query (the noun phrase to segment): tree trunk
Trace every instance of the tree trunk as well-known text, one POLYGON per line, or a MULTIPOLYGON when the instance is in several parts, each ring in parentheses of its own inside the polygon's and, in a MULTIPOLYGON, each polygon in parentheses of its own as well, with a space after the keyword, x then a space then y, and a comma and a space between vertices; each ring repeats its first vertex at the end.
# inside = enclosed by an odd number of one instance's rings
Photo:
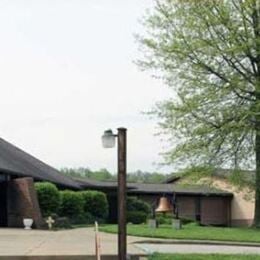
POLYGON ((255 115, 256 122, 255 129, 256 133, 255 140, 255 149, 256 163, 255 196, 255 208, 254 225, 256 228, 260 228, 260 118, 259 114, 260 102, 260 41, 259 43, 260 35, 260 9, 259 0, 256 0, 253 2, 254 6, 252 15, 253 21, 253 25, 255 37, 256 49, 257 57, 256 55, 257 76, 256 80, 257 79, 255 91, 256 103, 255 102, 256 112, 256 117, 255 115))
POLYGON ((255 210, 254 223, 255 227, 260 228, 260 135, 259 131, 260 130, 256 131, 255 144, 256 163, 256 172, 255 189, 255 210))

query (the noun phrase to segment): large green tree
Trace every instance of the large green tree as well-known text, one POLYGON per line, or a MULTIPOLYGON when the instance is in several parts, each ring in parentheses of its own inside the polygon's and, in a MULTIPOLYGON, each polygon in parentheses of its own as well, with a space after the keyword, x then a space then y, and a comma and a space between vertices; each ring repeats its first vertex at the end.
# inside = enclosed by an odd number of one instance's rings
POLYGON ((166 101, 158 104, 153 112, 159 117, 162 132, 170 136, 171 149, 164 154, 167 162, 200 164, 209 163, 219 166, 233 166, 237 168, 250 165, 256 167, 256 192, 255 225, 260 228, 260 0, 157 0, 153 10, 143 19, 147 32, 143 36, 139 36, 143 55, 138 64, 145 69, 151 69, 155 75, 161 77, 173 91, 173 96, 166 101))

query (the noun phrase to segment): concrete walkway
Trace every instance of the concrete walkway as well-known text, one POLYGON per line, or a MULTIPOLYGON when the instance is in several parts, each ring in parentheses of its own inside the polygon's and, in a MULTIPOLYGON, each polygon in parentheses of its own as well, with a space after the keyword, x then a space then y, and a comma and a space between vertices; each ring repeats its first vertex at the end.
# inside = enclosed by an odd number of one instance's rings
MULTIPOLYGON (((55 231, 28 230, 18 229, 0 229, 0 256, 40 256, 53 255, 51 256, 60 255, 95 255, 95 234, 93 228, 78 228, 78 229, 55 231)), ((117 255, 117 236, 114 234, 100 233, 101 247, 101 253, 107 255, 117 255)), ((139 254, 143 255, 144 251, 140 248, 136 247, 133 243, 140 241, 143 238, 128 237, 128 253, 134 255, 139 254)))
MULTIPOLYGON (((14 229, 0 229, 0 260, 5 259, 25 260, 32 259, 46 259, 69 260, 94 259, 95 249, 95 234, 93 228, 79 228, 77 229, 58 231, 50 231, 14 229)), ((154 252, 167 253, 214 253, 237 254, 260 254, 260 244, 238 243, 232 246, 230 242, 195 241, 171 240, 148 238, 136 237, 128 236, 128 253, 131 255, 146 255, 154 252)), ((112 256, 117 255, 117 234, 100 233, 101 247, 101 255, 112 256)))

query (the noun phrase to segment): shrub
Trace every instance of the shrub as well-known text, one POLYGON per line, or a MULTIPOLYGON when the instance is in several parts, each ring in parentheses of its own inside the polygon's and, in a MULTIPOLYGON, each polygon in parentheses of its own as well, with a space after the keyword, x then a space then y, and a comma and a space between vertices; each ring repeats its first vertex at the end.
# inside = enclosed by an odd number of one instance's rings
POLYGON ((78 215, 71 216, 70 219, 71 224, 87 224, 86 218, 84 214, 85 213, 82 213, 78 215))
POLYGON ((59 192, 61 193, 61 204, 59 214, 60 212, 60 216, 65 216, 70 218, 72 222, 74 222, 73 220, 78 218, 84 214, 84 200, 81 193, 67 190, 59 192))
POLYGON ((84 192, 79 192, 81 193, 84 200, 84 210, 85 214, 90 214, 95 218, 99 220, 104 220, 107 218, 108 214, 108 208, 109 208, 107 199, 106 195, 102 192, 96 191, 82 191, 84 192))
POLYGON ((85 222, 85 224, 93 224, 95 221, 95 217, 93 217, 93 215, 87 212, 84 214, 85 222))
POLYGON ((60 194, 59 191, 55 185, 51 183, 45 182, 38 182, 40 183, 36 183, 35 186, 37 192, 39 203, 40 208, 43 216, 47 216, 58 212, 60 206, 61 200, 60 194))
POLYGON ((63 229, 67 229, 71 228, 71 224, 68 218, 66 217, 59 217, 55 219, 54 228, 63 229))
MULTIPOLYGON (((91 214, 87 212, 86 214, 85 212, 81 214, 76 216, 71 217, 70 220, 71 224, 94 224, 94 223, 96 219, 96 218, 91 215, 91 214)), ((100 224, 100 221, 99 222, 100 224)))
POLYGON ((185 218, 181 218, 181 221, 183 225, 191 224, 196 223, 198 222, 195 220, 185 218))
POLYGON ((151 214, 151 209, 150 205, 146 202, 142 200, 137 198, 138 197, 128 197, 127 200, 127 211, 138 211, 146 213, 147 216, 150 212, 151 214))
POLYGON ((127 221, 128 223, 137 224, 141 224, 146 222, 147 218, 147 214, 145 212, 139 211, 128 211, 127 214, 127 221))
POLYGON ((158 224, 168 224, 168 225, 172 224, 173 216, 173 214, 166 214, 160 213, 162 214, 157 214, 156 217, 157 222, 158 220, 158 224))
POLYGON ((146 222, 147 219, 149 214, 151 213, 151 208, 149 204, 144 201, 139 199, 135 197, 128 197, 127 200, 127 222, 129 222, 135 224, 140 224, 146 222))

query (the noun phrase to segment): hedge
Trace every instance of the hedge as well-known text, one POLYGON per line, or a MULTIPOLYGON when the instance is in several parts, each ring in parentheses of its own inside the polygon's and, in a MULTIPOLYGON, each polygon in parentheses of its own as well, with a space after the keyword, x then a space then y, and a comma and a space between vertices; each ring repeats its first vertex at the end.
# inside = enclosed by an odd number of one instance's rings
POLYGON ((53 214, 58 213, 61 201, 61 197, 59 191, 55 185, 51 183, 45 182, 40 182, 35 184, 35 187, 37 192, 39 204, 42 214, 44 217, 53 214))
POLYGON ((138 211, 146 213, 147 215, 151 213, 151 209, 150 205, 146 202, 142 200, 137 198, 138 197, 127 197, 127 211, 138 211))
POLYGON ((149 214, 151 213, 151 208, 149 204, 142 200, 137 198, 138 197, 127 197, 127 222, 135 224, 140 224, 146 222, 147 219, 149 214))
POLYGON ((40 183, 36 183, 35 185, 38 196, 39 203, 43 216, 46 217, 50 215, 58 215, 55 217, 64 217, 68 218, 71 223, 80 224, 84 224, 93 223, 96 219, 101 223, 105 221, 108 216, 108 211, 109 207, 106 195, 102 192, 96 191, 78 191, 78 192, 69 190, 59 191, 55 185, 51 183, 45 182, 40 183))
POLYGON ((96 191, 84 191, 80 192, 84 200, 84 211, 85 213, 89 213, 94 217, 99 220, 105 220, 108 216, 108 210, 109 208, 107 199, 106 195, 102 192, 96 191))
POLYGON ((147 218, 147 214, 145 212, 139 211, 131 211, 127 212, 127 223, 137 224, 141 224, 146 222, 147 218))
POLYGON ((61 197, 61 204, 59 212, 59 215, 63 217, 68 217, 72 220, 74 219, 81 218, 84 213, 84 200, 82 194, 79 192, 78 192, 67 190, 63 191, 60 191, 61 197))

